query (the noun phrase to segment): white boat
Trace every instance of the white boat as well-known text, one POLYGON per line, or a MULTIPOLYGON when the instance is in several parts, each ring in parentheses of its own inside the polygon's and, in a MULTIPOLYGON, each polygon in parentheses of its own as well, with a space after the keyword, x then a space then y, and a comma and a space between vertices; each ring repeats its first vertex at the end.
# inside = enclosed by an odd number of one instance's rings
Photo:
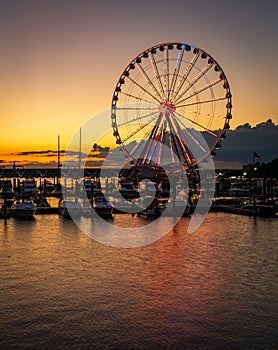
POLYGON ((68 198, 66 199, 62 199, 59 201, 58 208, 58 214, 64 217, 80 217, 82 214, 82 207, 81 205, 76 198, 70 199, 72 198, 68 198))
POLYGON ((24 199, 20 200, 17 200, 11 207, 11 214, 15 217, 25 218, 29 218, 33 217, 36 212, 36 207, 32 200, 30 199, 24 199))
POLYGON ((102 217, 109 218, 113 218, 113 208, 110 202, 105 198, 103 194, 98 194, 92 198, 92 206, 98 215, 102 217))

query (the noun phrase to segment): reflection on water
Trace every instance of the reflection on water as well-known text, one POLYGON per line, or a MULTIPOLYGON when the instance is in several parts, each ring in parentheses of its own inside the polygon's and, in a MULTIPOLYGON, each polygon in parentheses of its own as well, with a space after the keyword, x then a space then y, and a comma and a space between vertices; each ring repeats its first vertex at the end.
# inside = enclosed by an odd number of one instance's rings
MULTIPOLYGON (((1 244, 0 266, 1 274, 0 343, 1 349, 193 349, 275 349, 276 317, 274 303, 276 295, 275 287, 277 224, 275 219, 254 218, 211 212, 197 232, 188 235, 187 230, 189 219, 183 218, 173 230, 159 241, 141 248, 127 249, 112 248, 99 244, 79 231, 73 222, 53 215, 36 217, 34 221, 10 220, 0 222, 1 244)), ((143 220, 123 215, 116 218, 117 224, 128 225, 128 220, 143 220)))

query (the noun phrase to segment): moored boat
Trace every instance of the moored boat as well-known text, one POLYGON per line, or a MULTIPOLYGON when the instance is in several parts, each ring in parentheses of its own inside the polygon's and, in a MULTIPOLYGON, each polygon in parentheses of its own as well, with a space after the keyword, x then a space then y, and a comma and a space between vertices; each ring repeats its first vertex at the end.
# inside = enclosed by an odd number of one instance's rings
POLYGON ((14 199, 14 190, 13 192, 12 184, 10 180, 0 180, 0 198, 5 199, 14 199))
POLYGON ((191 215, 192 211, 192 206, 188 198, 186 191, 180 191, 175 197, 175 198, 170 196, 170 197, 166 202, 165 198, 158 198, 157 209, 160 214, 162 214, 165 210, 167 206, 168 212, 168 216, 180 216, 187 217, 191 215))
POLYGON ((118 182, 118 187, 117 191, 126 199, 132 199, 137 198, 139 197, 139 193, 136 187, 130 182, 126 180, 122 180, 118 182))
POLYGON ((62 187, 60 183, 59 183, 55 185, 53 190, 54 191, 50 192, 49 196, 59 198, 62 196, 62 187))
POLYGON ((106 218, 113 218, 113 208, 110 202, 105 198, 103 194, 98 194, 93 197, 91 203, 93 208, 99 216, 106 218))
POLYGON ((67 198, 65 199, 61 198, 58 205, 58 214, 64 217, 69 217, 67 218, 74 217, 80 217, 82 214, 82 207, 81 205, 76 198, 67 198))
POLYGON ((142 210, 137 212, 137 216, 139 217, 148 218, 154 218, 160 216, 161 212, 160 213, 157 209, 157 198, 155 198, 152 196, 147 195, 139 198, 136 202, 137 205, 142 208, 142 210))
POLYGON ((98 187, 96 182, 92 179, 89 177, 85 177, 83 180, 83 184, 86 195, 89 199, 93 197, 95 195, 100 191, 98 187))
POLYGON ((269 198, 265 198, 267 199, 259 200, 253 199, 246 203, 244 203, 241 207, 242 210, 248 210, 252 211, 254 215, 256 215, 266 217, 278 217, 278 201, 277 199, 269 198))
POLYGON ((33 217, 36 212, 36 207, 32 200, 30 199, 24 199, 20 200, 18 199, 11 207, 11 213, 14 217, 25 218, 29 218, 33 217))
POLYGON ((136 200, 133 199, 129 200, 122 198, 115 197, 114 199, 112 196, 111 204, 113 208, 113 213, 116 214, 121 213, 119 214, 127 213, 135 215, 135 213, 141 208, 136 204, 136 200))
POLYGON ((16 196, 25 197, 25 198, 32 197, 36 196, 38 193, 37 183, 35 179, 33 178, 26 178, 26 179, 22 181, 18 181, 18 184, 16 188, 15 187, 16 196))
POLYGON ((50 181, 46 179, 45 178, 41 186, 39 186, 40 193, 45 193, 43 194, 47 195, 51 194, 55 187, 55 185, 50 181))

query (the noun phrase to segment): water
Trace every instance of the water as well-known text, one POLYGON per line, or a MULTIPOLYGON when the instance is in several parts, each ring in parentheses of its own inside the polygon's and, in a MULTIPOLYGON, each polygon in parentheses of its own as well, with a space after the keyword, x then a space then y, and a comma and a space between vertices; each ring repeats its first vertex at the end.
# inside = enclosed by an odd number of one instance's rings
MULTIPOLYGON (((277 220, 241 216, 219 213, 210 213, 201 227, 193 234, 187 234, 188 218, 183 218, 171 232, 157 242, 141 248, 121 249, 108 247, 94 241, 78 230, 73 222, 54 215, 37 216, 33 222, 13 219, 0 221, 1 248, 0 267, 1 274, 0 291, 0 348, 5 350, 12 349, 177 349, 274 349, 277 345, 276 331, 277 327, 275 303, 277 299, 275 274, 277 269, 276 255, 277 237, 277 220)), ((119 225, 126 225, 130 221, 143 220, 130 216, 119 216, 114 221, 119 225)))

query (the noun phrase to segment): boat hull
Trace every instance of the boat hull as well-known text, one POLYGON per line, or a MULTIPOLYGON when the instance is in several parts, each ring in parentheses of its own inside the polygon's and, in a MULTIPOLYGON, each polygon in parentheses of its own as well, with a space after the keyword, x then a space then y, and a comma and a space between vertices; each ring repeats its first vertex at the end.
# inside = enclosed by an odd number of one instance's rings
POLYGON ((113 217, 113 212, 112 208, 102 208, 94 207, 95 212, 101 217, 104 218, 108 218, 112 219, 113 217))
POLYGON ((25 218, 29 218, 33 217, 36 212, 36 207, 32 201, 30 200, 23 199, 21 200, 17 200, 17 202, 11 206, 11 213, 14 217, 25 218))
POLYGON ((63 207, 62 208, 58 208, 58 214, 64 217, 69 217, 67 218, 73 217, 77 218, 82 216, 82 208, 70 208, 70 210, 67 209, 69 208, 63 207))
POLYGON ((30 209, 23 209, 11 208, 11 213, 14 217, 23 218, 30 218, 34 216, 36 212, 35 208, 34 210, 30 209))

